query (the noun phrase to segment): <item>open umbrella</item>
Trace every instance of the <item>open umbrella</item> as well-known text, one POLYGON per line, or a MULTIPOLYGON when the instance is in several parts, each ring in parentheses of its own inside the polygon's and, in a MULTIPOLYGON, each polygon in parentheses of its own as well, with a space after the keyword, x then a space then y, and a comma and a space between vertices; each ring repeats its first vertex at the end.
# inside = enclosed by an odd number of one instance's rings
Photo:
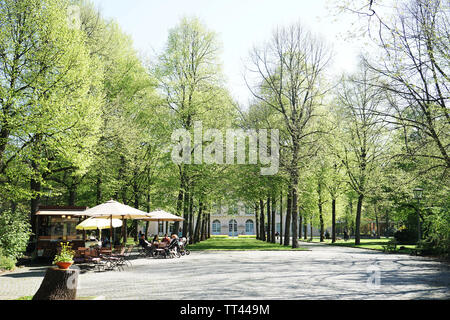
MULTIPOLYGON (((76 227, 77 230, 101 230, 111 228, 111 224, 110 220, 106 219, 100 219, 92 217, 91 217, 78 224, 76 227)), ((123 224, 121 220, 117 219, 112 219, 112 227, 115 228, 121 227, 123 224)), ((101 231, 100 233, 100 241, 101 239, 101 231)))
MULTIPOLYGON (((137 219, 150 218, 151 216, 147 213, 142 211, 120 203, 114 200, 110 200, 105 203, 101 204, 82 212, 77 215, 83 215, 93 217, 100 219, 109 219, 110 223, 111 240, 112 238, 113 219, 137 219)), ((112 249, 112 240, 110 243, 112 249)))
MULTIPOLYGON (((110 220, 104 219, 100 219, 92 217, 85 220, 76 226, 77 231, 78 230, 97 230, 97 229, 101 230, 110 228, 111 224, 110 220)), ((112 219, 112 226, 113 228, 117 228, 122 226, 122 221, 118 219, 112 219)))
POLYGON ((184 221, 184 218, 172 214, 162 210, 158 210, 151 212, 148 214, 152 217, 149 217, 141 219, 141 220, 146 221, 157 221, 159 227, 159 222, 162 221, 184 221))

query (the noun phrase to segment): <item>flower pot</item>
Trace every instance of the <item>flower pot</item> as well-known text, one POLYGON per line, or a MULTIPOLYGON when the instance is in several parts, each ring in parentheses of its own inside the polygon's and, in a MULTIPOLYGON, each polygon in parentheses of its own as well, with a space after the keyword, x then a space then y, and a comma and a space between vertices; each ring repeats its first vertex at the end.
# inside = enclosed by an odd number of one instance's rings
POLYGON ((60 269, 66 270, 70 268, 69 267, 73 264, 73 260, 72 262, 57 262, 56 264, 59 268, 60 269))

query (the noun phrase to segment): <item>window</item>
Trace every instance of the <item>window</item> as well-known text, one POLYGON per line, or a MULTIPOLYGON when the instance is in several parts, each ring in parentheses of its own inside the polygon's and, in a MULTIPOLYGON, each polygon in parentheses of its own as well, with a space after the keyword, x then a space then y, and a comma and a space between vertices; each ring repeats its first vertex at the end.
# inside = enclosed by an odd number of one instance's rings
POLYGON ((214 222, 213 220, 212 227, 212 233, 215 234, 220 234, 221 232, 221 222, 219 220, 215 220, 214 222))
POLYGON ((246 235, 247 234, 254 234, 254 222, 251 220, 247 220, 245 224, 246 235))

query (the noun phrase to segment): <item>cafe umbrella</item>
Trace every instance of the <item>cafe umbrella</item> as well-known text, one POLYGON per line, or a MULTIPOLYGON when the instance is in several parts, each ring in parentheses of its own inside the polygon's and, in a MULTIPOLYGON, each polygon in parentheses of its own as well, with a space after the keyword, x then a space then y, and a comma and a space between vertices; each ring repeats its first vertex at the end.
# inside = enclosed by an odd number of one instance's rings
MULTIPOLYGON (((111 222, 107 219, 102 219, 91 217, 78 224, 76 227, 77 230, 100 230, 107 229, 111 227, 111 222)), ((121 220, 117 219, 112 219, 112 227, 115 228, 121 227, 123 224, 121 220)), ((101 234, 100 232, 100 236, 101 238, 101 234)))
MULTIPOLYGON (((104 203, 96 206, 80 213, 83 215, 100 219, 109 219, 110 225, 110 235, 112 240, 113 219, 121 219, 123 222, 125 219, 129 219, 133 220, 136 219, 151 218, 151 215, 145 212, 131 207, 113 200, 111 200, 104 203)), ((110 241, 110 246, 112 249, 112 241, 110 241)))
POLYGON ((158 223, 158 228, 159 226, 159 222, 164 221, 184 221, 184 218, 175 215, 162 210, 157 210, 149 213, 150 217, 143 218, 140 220, 147 221, 157 221, 158 223))

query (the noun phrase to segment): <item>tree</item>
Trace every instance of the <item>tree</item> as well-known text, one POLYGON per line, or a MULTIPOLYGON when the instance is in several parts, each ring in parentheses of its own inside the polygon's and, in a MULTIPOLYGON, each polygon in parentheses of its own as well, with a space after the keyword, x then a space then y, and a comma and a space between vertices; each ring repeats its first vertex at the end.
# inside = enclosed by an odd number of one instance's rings
POLYGON ((256 90, 248 85, 255 98, 259 100, 280 114, 284 122, 284 126, 289 135, 289 145, 290 159, 284 163, 285 168, 289 175, 292 201, 292 248, 298 248, 298 195, 299 173, 298 163, 301 157, 308 153, 307 143, 311 136, 318 133, 311 125, 313 119, 316 115, 316 111, 321 102, 324 93, 321 80, 324 69, 328 62, 331 53, 322 41, 317 38, 298 23, 286 28, 280 28, 274 31, 272 38, 262 49, 254 48, 251 55, 251 72, 259 77, 260 83, 256 90))
POLYGON ((338 109, 342 143, 342 153, 336 153, 345 169, 348 179, 348 184, 358 196, 355 224, 355 244, 360 244, 360 230, 362 209, 364 198, 369 190, 367 189, 368 184, 373 178, 373 174, 376 168, 380 163, 386 141, 385 127, 379 116, 372 112, 382 103, 384 97, 381 90, 369 84, 369 74, 368 70, 363 68, 359 75, 343 80, 338 95, 338 109))
POLYGON ((68 23, 67 14, 68 2, 62 0, 28 1, 3 1, 0 5, 0 20, 2 24, 2 31, 0 35, 0 71, 2 75, 0 101, 1 108, 0 121, 0 177, 2 194, 11 199, 31 199, 31 224, 35 232, 34 217, 46 179, 52 173, 73 169, 83 172, 90 164, 90 152, 96 143, 99 126, 99 104, 102 98, 99 93, 100 77, 98 70, 98 61, 90 56, 85 44, 85 36, 81 30, 74 28, 68 23), (16 180, 13 190, 7 183, 16 180), (22 181, 17 181, 17 175, 22 176, 22 181))

